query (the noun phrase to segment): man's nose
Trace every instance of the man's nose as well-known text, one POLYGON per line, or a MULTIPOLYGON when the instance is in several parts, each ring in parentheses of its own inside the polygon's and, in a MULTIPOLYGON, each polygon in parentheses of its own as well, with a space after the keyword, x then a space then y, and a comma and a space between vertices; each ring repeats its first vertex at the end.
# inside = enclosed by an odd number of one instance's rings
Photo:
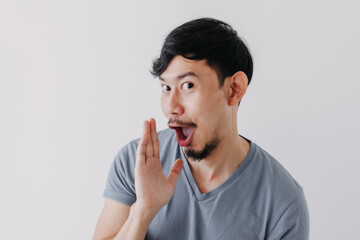
POLYGON ((175 91, 172 91, 169 97, 168 102, 169 107, 169 111, 172 116, 178 116, 183 114, 184 112, 184 108, 182 104, 182 98, 178 90, 173 90, 175 91))

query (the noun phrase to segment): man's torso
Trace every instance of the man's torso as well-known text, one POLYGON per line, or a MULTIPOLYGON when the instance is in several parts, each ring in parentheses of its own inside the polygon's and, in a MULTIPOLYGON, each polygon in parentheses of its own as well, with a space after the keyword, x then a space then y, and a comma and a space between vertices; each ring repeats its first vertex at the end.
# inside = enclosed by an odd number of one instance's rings
MULTIPOLYGON (((177 158, 184 159, 184 167, 178 179, 176 188, 173 196, 169 203, 160 210, 149 226, 146 239, 265 239, 279 231, 280 236, 287 226, 278 226, 279 224, 286 225, 288 221, 297 221, 287 213, 292 209, 305 208, 306 204, 301 187, 297 183, 290 175, 276 160, 254 143, 250 141, 250 149, 245 159, 232 176, 219 186, 211 191, 203 194, 199 191, 190 169, 189 165, 181 149, 177 143, 175 134, 173 130, 164 130, 159 132, 160 156, 164 173, 168 174, 172 165, 177 158), (282 219, 286 217, 290 220, 282 219)), ((104 193, 105 197, 130 205, 136 201, 136 194, 134 186, 134 171, 136 151, 138 139, 130 143, 119 152, 110 171, 106 189, 104 193)), ((306 218, 305 212, 301 218, 306 218)), ((303 212, 308 209, 299 209, 303 212)))

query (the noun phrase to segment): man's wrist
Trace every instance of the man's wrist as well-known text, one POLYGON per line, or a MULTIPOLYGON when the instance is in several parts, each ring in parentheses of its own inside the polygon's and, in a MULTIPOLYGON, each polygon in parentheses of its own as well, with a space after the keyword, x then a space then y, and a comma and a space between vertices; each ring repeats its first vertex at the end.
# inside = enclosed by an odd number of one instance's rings
POLYGON ((132 220, 133 221, 139 221, 139 223, 143 224, 150 225, 151 222, 156 215, 159 210, 160 209, 146 209, 142 207, 141 206, 139 203, 135 202, 131 207, 129 216, 132 220))

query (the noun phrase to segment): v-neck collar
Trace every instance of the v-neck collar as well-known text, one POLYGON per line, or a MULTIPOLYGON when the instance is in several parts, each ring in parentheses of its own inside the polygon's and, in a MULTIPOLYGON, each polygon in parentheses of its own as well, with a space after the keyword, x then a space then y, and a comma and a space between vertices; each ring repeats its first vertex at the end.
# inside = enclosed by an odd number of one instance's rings
POLYGON ((251 161, 255 152, 255 144, 251 141, 245 138, 245 139, 249 141, 250 145, 250 148, 248 153, 244 160, 231 176, 223 183, 211 191, 210 191, 206 193, 201 193, 197 185, 192 173, 188 162, 186 157, 185 156, 181 147, 182 146, 178 146, 180 151, 181 159, 183 159, 184 165, 184 169, 186 177, 198 201, 202 201, 215 197, 221 192, 223 191, 233 183, 243 172, 249 164, 251 161))

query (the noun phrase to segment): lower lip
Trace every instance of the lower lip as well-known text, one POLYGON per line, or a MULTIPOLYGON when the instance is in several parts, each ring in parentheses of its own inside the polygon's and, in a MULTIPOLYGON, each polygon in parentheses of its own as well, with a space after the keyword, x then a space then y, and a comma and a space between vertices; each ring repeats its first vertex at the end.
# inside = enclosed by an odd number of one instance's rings
POLYGON ((182 146, 188 146, 190 144, 193 137, 193 134, 194 130, 193 128, 189 136, 185 139, 181 136, 183 136, 182 131, 181 129, 176 129, 177 140, 179 145, 182 146))

